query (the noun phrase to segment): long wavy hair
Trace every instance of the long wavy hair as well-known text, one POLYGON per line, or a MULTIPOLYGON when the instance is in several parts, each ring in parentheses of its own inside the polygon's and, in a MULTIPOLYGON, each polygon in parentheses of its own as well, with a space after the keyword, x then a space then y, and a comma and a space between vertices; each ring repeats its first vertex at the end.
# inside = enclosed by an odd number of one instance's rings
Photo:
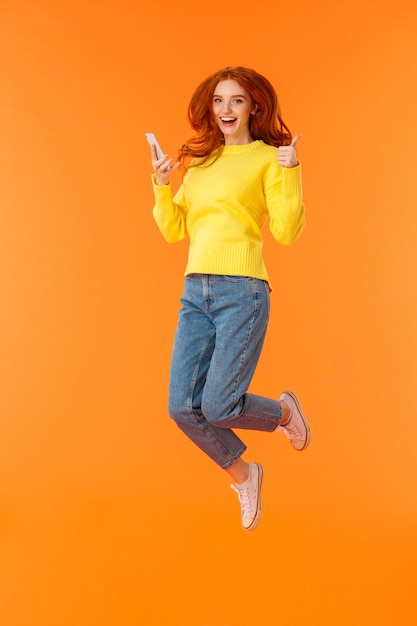
POLYGON ((247 91, 252 99, 256 111, 250 116, 249 125, 250 134, 253 140, 262 140, 267 144, 277 147, 290 144, 292 135, 282 119, 277 95, 271 83, 263 76, 251 69, 239 66, 234 67, 227 67, 218 71, 202 81, 193 94, 188 107, 188 119, 192 128, 197 133, 184 144, 179 151, 178 160, 184 165, 186 158, 202 158, 205 162, 213 152, 224 144, 224 136, 217 124, 212 112, 212 105, 215 88, 220 81, 232 79, 247 91))

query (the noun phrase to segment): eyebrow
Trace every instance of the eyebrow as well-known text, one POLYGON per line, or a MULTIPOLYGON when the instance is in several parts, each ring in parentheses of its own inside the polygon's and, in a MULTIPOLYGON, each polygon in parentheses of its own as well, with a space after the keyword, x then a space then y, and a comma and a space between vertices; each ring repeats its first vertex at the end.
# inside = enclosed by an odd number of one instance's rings
MULTIPOLYGON (((248 98, 242 94, 237 94, 230 96, 233 98, 239 97, 240 98, 246 98, 244 99, 248 98)), ((213 94, 213 97, 224 97, 219 94, 213 94)))

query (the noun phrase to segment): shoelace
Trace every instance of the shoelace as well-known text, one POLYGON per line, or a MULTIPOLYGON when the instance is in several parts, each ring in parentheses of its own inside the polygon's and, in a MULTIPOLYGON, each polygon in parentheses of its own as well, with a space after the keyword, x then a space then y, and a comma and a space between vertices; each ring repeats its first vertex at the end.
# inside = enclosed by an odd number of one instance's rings
POLYGON ((229 486, 237 493, 241 507, 242 512, 242 516, 252 516, 253 514, 252 505, 250 501, 249 492, 249 488, 243 488, 239 489, 239 488, 232 484, 229 486))
POLYGON ((302 435, 293 421, 290 417, 290 421, 280 428, 280 430, 283 430, 285 435, 291 440, 293 440, 302 439, 302 435))

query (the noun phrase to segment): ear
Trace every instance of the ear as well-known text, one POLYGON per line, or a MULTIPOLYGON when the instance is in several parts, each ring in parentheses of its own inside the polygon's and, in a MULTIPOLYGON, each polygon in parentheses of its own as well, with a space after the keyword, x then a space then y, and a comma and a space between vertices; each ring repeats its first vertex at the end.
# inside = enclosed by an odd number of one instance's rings
POLYGON ((257 103, 254 103, 251 111, 251 115, 253 115, 257 112, 258 108, 258 107, 257 103))

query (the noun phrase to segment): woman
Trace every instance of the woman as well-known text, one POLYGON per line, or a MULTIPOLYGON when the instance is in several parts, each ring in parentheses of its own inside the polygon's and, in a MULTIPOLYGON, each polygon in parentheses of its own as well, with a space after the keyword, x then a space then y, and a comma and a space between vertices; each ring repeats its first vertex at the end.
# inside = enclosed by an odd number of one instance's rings
POLYGON ((169 412, 182 431, 231 477, 241 505, 241 524, 246 531, 255 529, 261 517, 262 464, 245 462, 242 455, 247 448, 233 430, 244 429, 267 431, 283 430, 296 450, 305 450, 310 440, 310 428, 294 392, 284 391, 278 400, 247 393, 261 352, 269 316, 269 278, 263 261, 261 227, 268 216, 273 237, 285 246, 297 240, 305 225, 300 165, 297 160, 296 147, 300 134, 293 138, 281 118, 276 93, 268 80, 253 70, 241 67, 228 67, 210 76, 198 86, 189 104, 188 116, 195 135, 182 146, 176 163, 166 155, 158 159, 152 147, 153 187, 155 196, 154 217, 160 230, 169 243, 189 237, 189 252, 185 282, 171 362, 169 393, 169 412), (170 172, 191 157, 181 186, 173 197, 170 184, 170 172))

